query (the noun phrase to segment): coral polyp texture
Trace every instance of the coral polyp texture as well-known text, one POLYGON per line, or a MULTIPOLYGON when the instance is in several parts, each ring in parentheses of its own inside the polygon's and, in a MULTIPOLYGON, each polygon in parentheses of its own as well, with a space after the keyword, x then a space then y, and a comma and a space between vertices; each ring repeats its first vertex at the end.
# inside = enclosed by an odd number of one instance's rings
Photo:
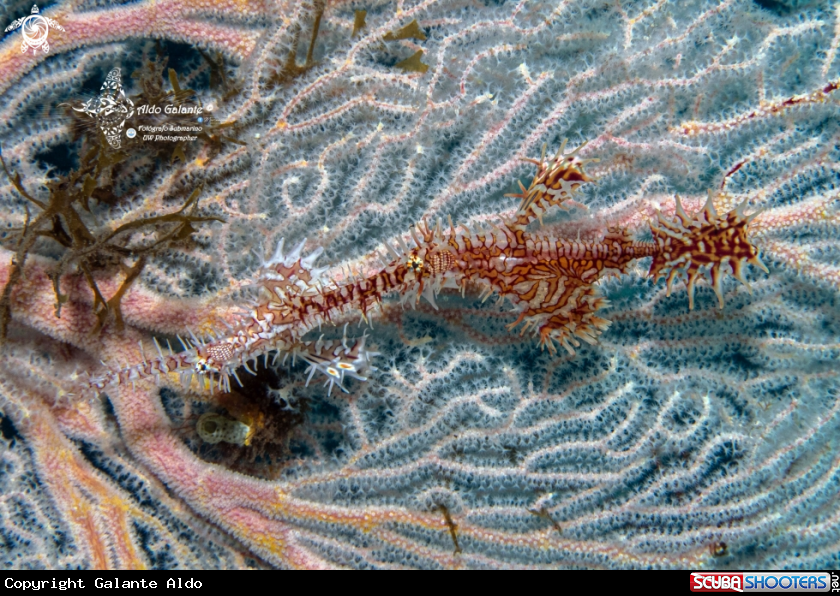
MULTIPOLYGON (((431 1, 389 3, 75 2, 39 7, 64 29, 49 29, 49 53, 20 53, 20 32, 7 34, 0 48, 0 195, 4 224, 0 254, 0 411, 0 543, 6 568, 342 567, 835 568, 840 564, 840 376, 838 107, 840 10, 831 2, 469 2, 431 1), (114 142, 78 107, 91 104, 114 69, 132 109, 114 142)), ((29 8, 6 3, 7 25, 29 8)))

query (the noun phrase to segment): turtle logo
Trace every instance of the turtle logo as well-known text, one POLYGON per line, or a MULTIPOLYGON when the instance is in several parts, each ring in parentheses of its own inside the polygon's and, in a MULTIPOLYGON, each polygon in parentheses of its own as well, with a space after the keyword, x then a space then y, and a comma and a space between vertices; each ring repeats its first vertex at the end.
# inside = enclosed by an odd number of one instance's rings
POLYGON ((21 50, 24 54, 31 47, 36 55, 39 48, 45 53, 49 52, 48 35, 50 26, 63 32, 65 29, 54 20, 40 15, 37 5, 33 5, 31 11, 31 15, 15 20, 12 24, 7 27, 5 31, 9 32, 21 27, 22 29, 23 40, 21 50))
POLYGON ((132 117, 134 112, 134 103, 125 96, 121 83, 121 68, 114 68, 107 76, 101 88, 100 95, 87 101, 79 108, 72 107, 74 111, 82 112, 93 118, 102 131, 111 147, 118 150, 121 146, 121 136, 126 120, 132 117))

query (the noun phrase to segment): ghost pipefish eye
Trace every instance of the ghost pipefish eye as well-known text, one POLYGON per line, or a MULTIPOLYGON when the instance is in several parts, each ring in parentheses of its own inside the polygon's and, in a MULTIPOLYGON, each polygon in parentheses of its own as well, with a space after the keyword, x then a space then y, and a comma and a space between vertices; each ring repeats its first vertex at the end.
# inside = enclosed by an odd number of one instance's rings
POLYGON ((419 257, 415 255, 411 255, 408 259, 407 266, 411 269, 416 272, 422 271, 423 267, 423 261, 419 257))

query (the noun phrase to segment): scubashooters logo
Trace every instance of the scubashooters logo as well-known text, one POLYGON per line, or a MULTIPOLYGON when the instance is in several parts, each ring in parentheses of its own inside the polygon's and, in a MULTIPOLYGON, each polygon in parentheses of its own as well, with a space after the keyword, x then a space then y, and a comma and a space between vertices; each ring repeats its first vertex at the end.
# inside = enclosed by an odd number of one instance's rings
POLYGON ((821 572, 695 572, 691 574, 690 586, 691 592, 828 592, 832 584, 830 574, 821 572))
POLYGON ((737 573, 692 573, 691 578, 691 592, 743 592, 743 574, 737 573))
POLYGON ((33 54, 37 54, 39 48, 45 53, 49 52, 48 36, 50 27, 63 31, 63 27, 53 19, 46 17, 40 15, 38 5, 33 5, 30 15, 13 21, 5 30, 7 33, 21 27, 23 39, 21 50, 24 54, 29 48, 33 48, 33 54))

